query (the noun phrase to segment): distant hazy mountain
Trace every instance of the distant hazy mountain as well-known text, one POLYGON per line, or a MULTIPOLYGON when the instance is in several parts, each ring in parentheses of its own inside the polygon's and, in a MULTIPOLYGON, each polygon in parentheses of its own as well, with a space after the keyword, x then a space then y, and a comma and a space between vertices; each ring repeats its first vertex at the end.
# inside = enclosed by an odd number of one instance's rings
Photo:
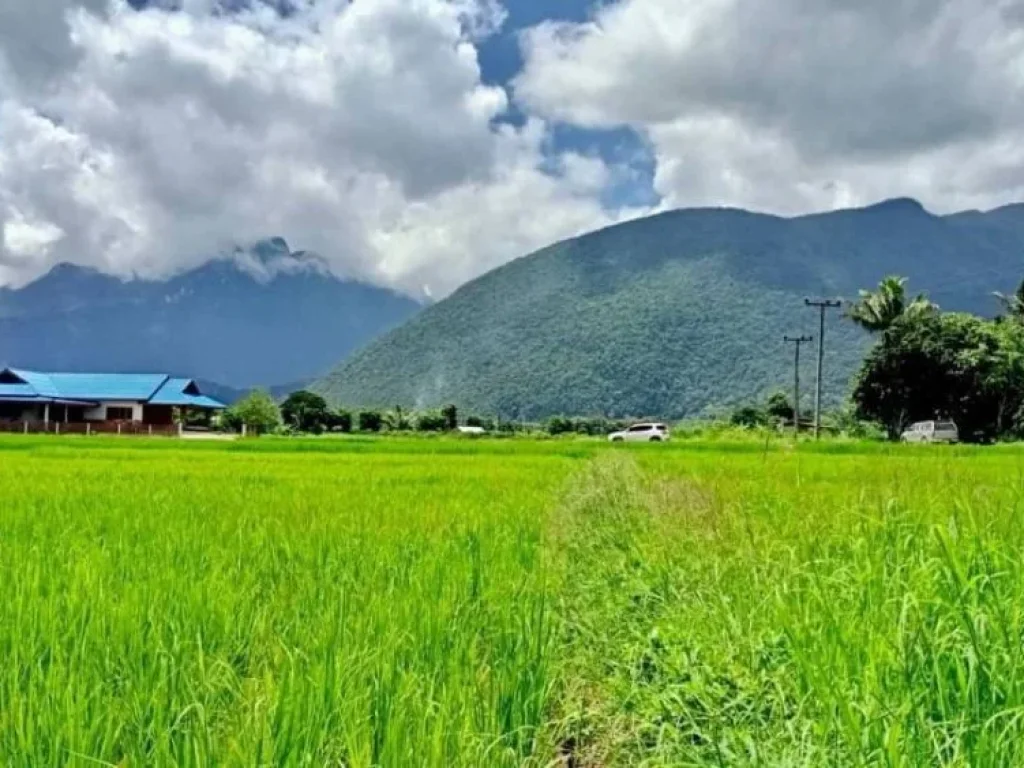
POLYGON ((199 378, 235 389, 312 379, 379 334, 394 327, 419 310, 418 303, 386 290, 343 280, 330 275, 321 259, 310 254, 291 253, 283 240, 275 239, 164 282, 135 280, 126 282, 88 269, 63 264, 35 282, 18 290, 0 289, 0 363, 44 370, 79 371, 164 371, 199 378))
MULTIPOLYGON (((817 315, 802 305, 805 296, 852 297, 890 273, 911 277, 911 291, 925 290, 943 307, 987 313, 996 309, 990 292, 1013 290, 1024 275, 1024 206, 944 217, 932 215, 912 200, 893 200, 872 207, 789 219, 728 209, 683 210, 638 220, 558 244, 486 274, 349 358, 315 386, 336 401, 354 405, 436 405, 450 401, 465 408, 512 417, 536 418, 558 413, 679 417, 758 397, 774 389, 792 386, 792 355, 782 342, 784 333, 817 333, 817 315)), ((831 315, 826 393, 833 402, 844 395, 868 340, 848 322, 831 315)), ((813 385, 813 349, 805 359, 805 392, 813 385)))

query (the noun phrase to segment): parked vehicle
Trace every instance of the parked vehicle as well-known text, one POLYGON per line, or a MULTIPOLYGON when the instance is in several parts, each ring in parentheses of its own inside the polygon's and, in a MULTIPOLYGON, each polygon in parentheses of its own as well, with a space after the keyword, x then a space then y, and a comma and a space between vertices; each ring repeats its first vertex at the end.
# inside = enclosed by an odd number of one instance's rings
POLYGON ((609 436, 610 442, 664 442, 670 440, 670 433, 668 428, 665 424, 657 423, 644 423, 634 425, 623 431, 614 433, 609 436))
POLYGON ((903 433, 901 437, 902 442, 909 443, 938 443, 953 444, 959 442, 959 433, 957 425, 950 421, 927 421, 913 424, 910 428, 903 433))

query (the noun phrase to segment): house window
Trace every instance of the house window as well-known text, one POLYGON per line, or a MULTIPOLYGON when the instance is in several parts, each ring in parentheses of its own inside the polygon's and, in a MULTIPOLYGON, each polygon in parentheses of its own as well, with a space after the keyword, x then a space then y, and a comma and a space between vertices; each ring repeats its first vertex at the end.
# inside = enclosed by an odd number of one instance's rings
POLYGON ((132 421, 134 416, 133 408, 129 407, 108 407, 106 411, 106 417, 108 421, 132 421))

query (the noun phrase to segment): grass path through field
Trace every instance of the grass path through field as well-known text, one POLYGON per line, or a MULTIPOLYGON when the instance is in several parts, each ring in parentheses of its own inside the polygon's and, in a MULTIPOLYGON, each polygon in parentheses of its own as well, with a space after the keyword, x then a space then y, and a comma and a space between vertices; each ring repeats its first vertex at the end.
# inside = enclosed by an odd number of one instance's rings
POLYGON ((577 765, 797 765, 1021 765, 1024 709, 1024 570, 1021 566, 1024 463, 1017 451, 901 451, 885 454, 744 451, 728 456, 682 451, 601 456, 579 476, 559 524, 566 571, 562 599, 558 705, 559 733, 577 765))

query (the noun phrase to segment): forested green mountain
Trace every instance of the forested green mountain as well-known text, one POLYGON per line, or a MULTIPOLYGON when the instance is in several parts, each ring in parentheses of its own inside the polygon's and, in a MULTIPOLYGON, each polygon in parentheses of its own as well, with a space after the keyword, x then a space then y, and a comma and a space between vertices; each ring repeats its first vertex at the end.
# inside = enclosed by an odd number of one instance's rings
MULTIPOLYGON (((817 333, 817 314, 803 305, 804 296, 855 297, 859 288, 873 287, 886 273, 910 276, 910 291, 926 291, 943 307, 991 314, 997 309, 991 292, 1012 290, 1024 275, 1024 206, 941 217, 930 214, 919 203, 901 198, 870 207, 789 219, 728 209, 681 210, 627 223, 549 247, 485 275, 350 357, 315 387, 334 401, 353 406, 433 406, 452 401, 465 409, 513 418, 539 418, 554 414, 679 417, 758 398, 773 390, 792 386, 792 354, 782 340, 784 333, 817 333)), ((850 323, 834 313, 829 321, 826 394, 833 403, 844 397, 869 340, 850 323)), ((809 348, 803 371, 807 393, 813 387, 814 353, 809 348)))

